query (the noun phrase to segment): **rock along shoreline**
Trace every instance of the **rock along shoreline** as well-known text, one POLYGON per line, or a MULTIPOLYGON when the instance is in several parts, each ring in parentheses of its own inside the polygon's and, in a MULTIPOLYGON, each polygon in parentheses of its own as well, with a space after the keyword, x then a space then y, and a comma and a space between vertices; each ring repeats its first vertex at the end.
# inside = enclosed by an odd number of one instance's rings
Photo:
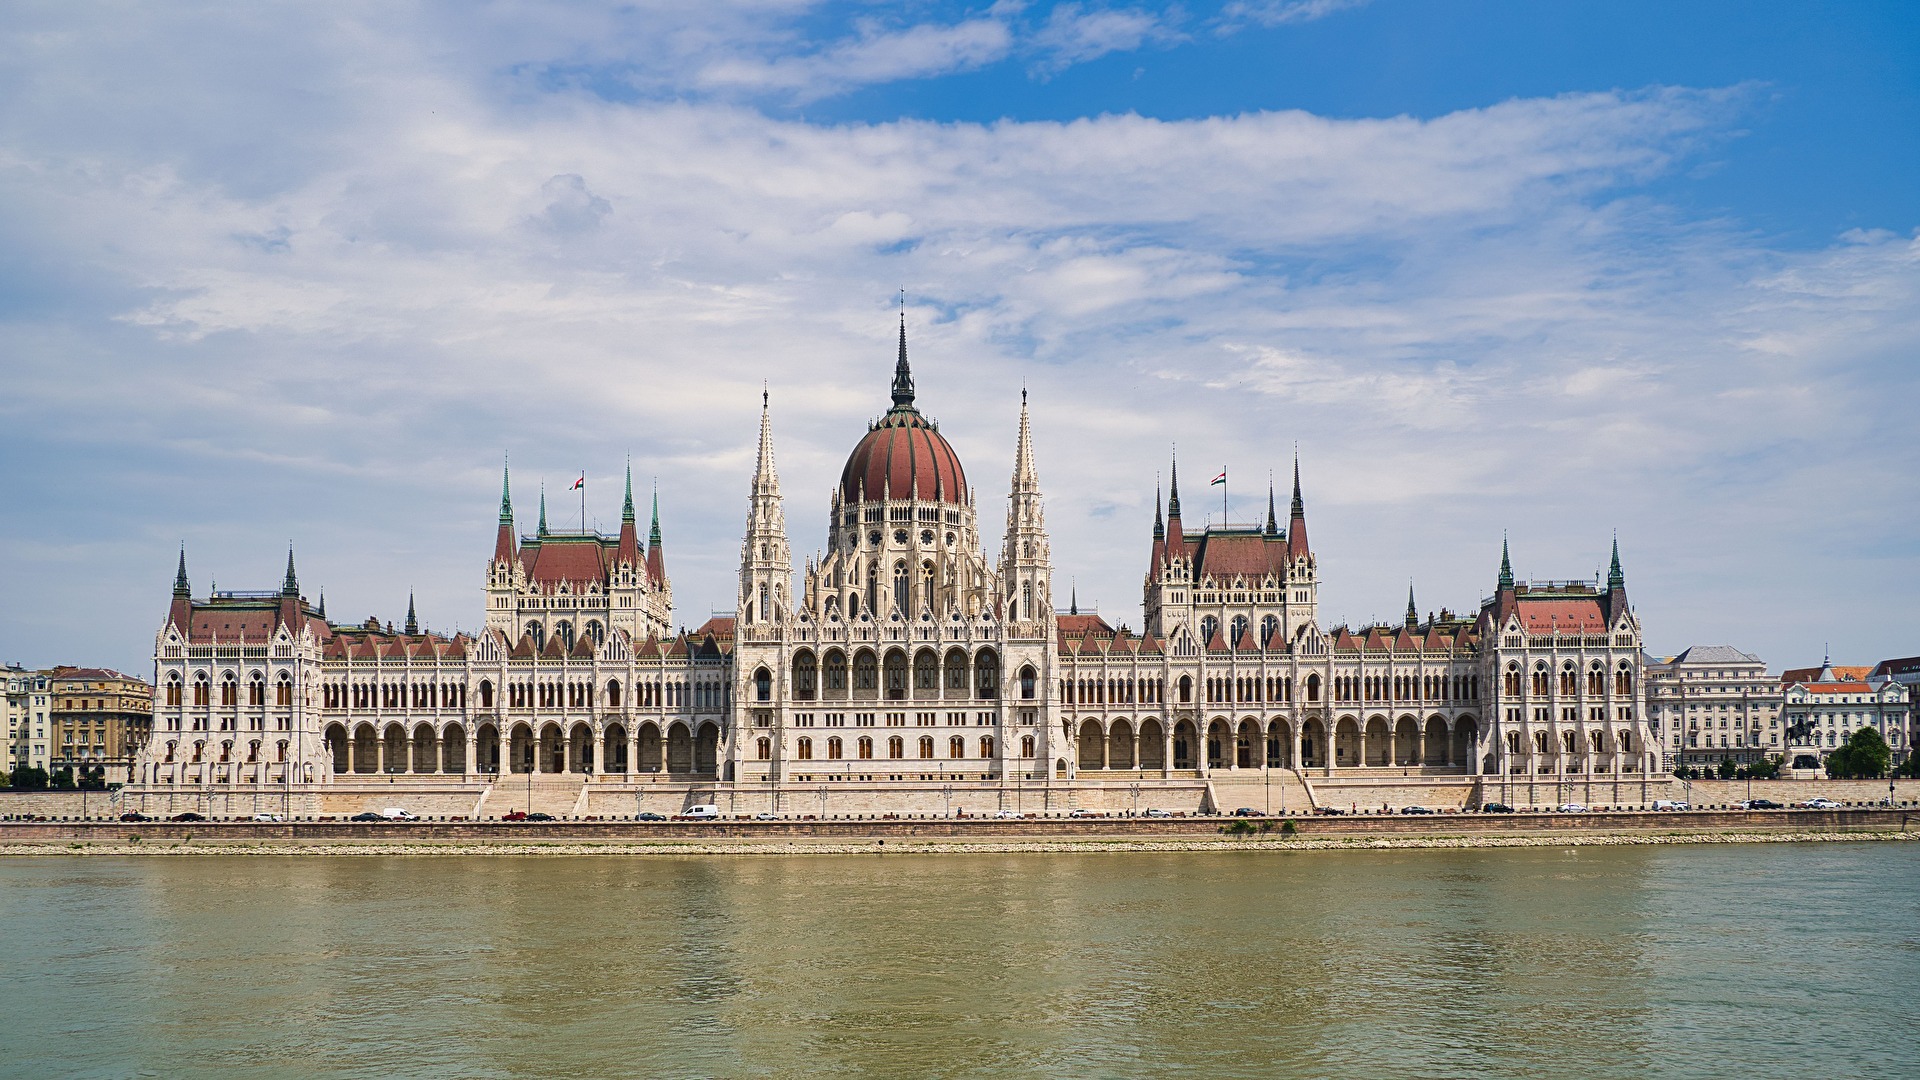
POLYGON ((980 841, 941 838, 806 840, 763 839, 618 841, 564 840, 540 841, 331 840, 169 839, 148 841, 40 840, 0 844, 0 858, 95 856, 132 857, 289 856, 306 857, 693 856, 890 855, 1064 853, 1208 853, 1590 847, 1778 843, 1836 843, 1920 841, 1920 830, 1880 830, 1862 831, 1705 831, 1658 833, 1635 832, 1586 834, 1366 836, 1313 838, 1275 836, 1151 839, 1086 836, 980 841))

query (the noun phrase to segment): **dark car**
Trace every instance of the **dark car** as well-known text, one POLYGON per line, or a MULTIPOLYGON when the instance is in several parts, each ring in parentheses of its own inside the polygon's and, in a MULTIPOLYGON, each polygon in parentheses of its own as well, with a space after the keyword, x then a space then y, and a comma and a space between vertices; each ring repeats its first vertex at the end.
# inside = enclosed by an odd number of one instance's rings
POLYGON ((369 811, 356 814, 351 816, 348 820, 352 822, 378 822, 386 820, 378 813, 369 811))
POLYGON ((137 812, 128 812, 121 815, 119 819, 124 822, 145 822, 154 820, 147 815, 137 812))
POLYGON ((641 821, 664 821, 668 820, 666 815, 653 812, 642 812, 636 815, 636 820, 641 821))
POLYGON ((526 815, 525 820, 531 822, 556 820, 554 816, 546 813, 535 812, 526 815))
POLYGON ((1748 800, 1745 807, 1750 810, 1759 809, 1780 809, 1784 808, 1783 804, 1775 801, 1763 798, 1748 800))
POLYGON ((1346 815, 1346 810, 1330 805, 1324 805, 1315 808, 1315 813, 1323 815, 1334 816, 1346 815))
POLYGON ((190 811, 177 814, 168 819, 174 822, 201 822, 207 820, 203 815, 190 811))
POLYGON ((1490 802, 1485 804, 1482 808, 1482 813, 1505 814, 1510 814, 1515 812, 1514 808, 1507 804, 1496 802, 1490 802))
POLYGON ((1424 806, 1414 805, 1410 805, 1401 808, 1399 812, 1404 815, 1430 815, 1436 812, 1432 809, 1424 806))
POLYGON ((1232 816, 1241 817, 1257 817, 1264 816, 1260 811, 1250 807, 1241 807, 1234 810, 1232 816))

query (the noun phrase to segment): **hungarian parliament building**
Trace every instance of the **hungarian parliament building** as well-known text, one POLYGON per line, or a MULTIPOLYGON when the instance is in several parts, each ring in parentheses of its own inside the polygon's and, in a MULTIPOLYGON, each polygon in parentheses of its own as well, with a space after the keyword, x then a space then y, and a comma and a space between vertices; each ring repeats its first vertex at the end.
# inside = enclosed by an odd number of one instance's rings
POLYGON ((399 805, 421 814, 482 819, 547 808, 558 816, 617 817, 711 803, 730 813, 821 816, 1222 810, 1245 801, 1268 811, 1410 799, 1454 807, 1485 801, 1635 803, 1663 776, 1644 710, 1642 630, 1628 603, 1616 542, 1608 581, 1516 581, 1503 546, 1495 590, 1473 610, 1420 615, 1410 597, 1401 623, 1323 627, 1297 457, 1285 519, 1270 494, 1265 524, 1185 526, 1177 470, 1144 535, 1143 611, 1138 632, 1055 604, 1055 572, 1024 390, 1000 550, 983 548, 976 491, 938 424, 917 408, 903 321, 889 407, 855 444, 827 507, 826 548, 794 567, 765 395, 732 614, 677 633, 657 496, 643 543, 629 476, 618 535, 549 529, 520 532, 504 475, 494 549, 484 567, 485 629, 474 635, 421 632, 410 604, 405 624, 335 624, 303 595, 291 553, 278 590, 193 595, 184 552, 155 645, 156 712, 126 795, 229 813, 268 807, 318 814, 399 805))

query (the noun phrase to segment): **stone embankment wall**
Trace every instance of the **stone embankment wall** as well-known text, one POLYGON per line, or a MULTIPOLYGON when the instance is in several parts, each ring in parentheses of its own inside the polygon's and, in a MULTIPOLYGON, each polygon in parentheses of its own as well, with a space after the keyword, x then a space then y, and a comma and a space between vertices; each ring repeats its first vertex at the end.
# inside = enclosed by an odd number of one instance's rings
MULTIPOLYGON (((122 841, 137 836, 145 840, 396 842, 477 841, 680 841, 712 839, 763 841, 842 841, 899 838, 990 840, 1029 837, 1081 839, 1215 836, 1245 819, 1171 818, 796 821, 660 822, 564 821, 533 823, 447 822, 357 823, 338 821, 278 823, 229 822, 171 823, 68 822, 0 822, 0 844, 64 841, 122 841)), ((1296 831, 1288 835, 1278 822, 1264 834, 1315 838, 1382 836, 1565 835, 1648 832, 1688 833, 1865 828, 1904 830, 1920 829, 1920 809, 1861 808, 1829 811, 1700 811, 1680 813, 1509 814, 1377 815, 1289 818, 1296 831)))

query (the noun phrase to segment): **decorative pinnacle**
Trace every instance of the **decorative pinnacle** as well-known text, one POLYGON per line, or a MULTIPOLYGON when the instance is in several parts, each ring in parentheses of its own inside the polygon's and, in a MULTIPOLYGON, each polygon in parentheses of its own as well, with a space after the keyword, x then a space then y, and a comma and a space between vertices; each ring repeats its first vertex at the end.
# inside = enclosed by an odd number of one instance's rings
POLYGON ((1410 580, 1406 613, 1406 623, 1409 628, 1416 626, 1419 620, 1415 602, 1413 585, 1410 580))
POLYGON ((512 526, 512 510, 510 492, 510 468, 503 458, 503 474, 500 516, 499 520, 502 525, 512 526))
POLYGON ((1608 584, 1609 590, 1617 590, 1624 589, 1624 576, 1620 561, 1617 536, 1617 531, 1613 538, 1611 562, 1608 578, 1608 584))
POLYGON ((908 361, 906 327, 903 309, 900 318, 900 332, 898 358, 892 386, 892 398, 895 408, 904 409, 913 409, 915 391, 908 361))
POLYGON ((654 482, 652 496, 652 513, 649 540, 650 547, 657 547, 662 541, 658 502, 657 477, 654 482))
POLYGON ((293 548, 290 542, 287 565, 282 587, 282 594, 288 596, 297 596, 299 591, 295 569, 293 548))
POLYGON ((1299 461, 1297 447, 1294 458, 1293 484, 1292 499, 1290 515, 1293 519, 1304 519, 1304 505, 1301 491, 1299 461))
POLYGON ((1507 538, 1503 532, 1502 557, 1498 583, 1501 590, 1511 590, 1514 586, 1514 579, 1510 562, 1507 538))
POLYGON ((632 489, 631 461, 629 456, 626 466, 625 475, 625 494, 622 515, 622 523, 633 523, 635 519, 635 513, 632 489))
POLYGON ((1153 538, 1156 542, 1163 541, 1165 537, 1165 530, 1162 517, 1162 492, 1160 483, 1156 477, 1156 491, 1155 514, 1153 534, 1153 538))
POLYGON ((416 615, 414 594, 410 590, 408 611, 404 627, 404 632, 409 635, 416 635, 418 631, 418 623, 416 615))
POLYGON ((174 587, 174 592, 176 596, 186 597, 191 592, 186 567, 184 542, 180 549, 178 565, 174 587))
POLYGON ((537 528, 537 534, 543 537, 548 534, 546 503, 544 493, 544 483, 541 483, 539 510, 539 516, 537 528))
POLYGON ((1270 477, 1269 492, 1269 510, 1265 530, 1266 535, 1273 536, 1278 535, 1274 490, 1272 482, 1270 477))
POLYGON ((1173 453, 1170 480, 1170 490, 1167 509, 1167 515, 1170 520, 1179 518, 1181 514, 1178 490, 1177 469, 1177 447, 1173 453))

